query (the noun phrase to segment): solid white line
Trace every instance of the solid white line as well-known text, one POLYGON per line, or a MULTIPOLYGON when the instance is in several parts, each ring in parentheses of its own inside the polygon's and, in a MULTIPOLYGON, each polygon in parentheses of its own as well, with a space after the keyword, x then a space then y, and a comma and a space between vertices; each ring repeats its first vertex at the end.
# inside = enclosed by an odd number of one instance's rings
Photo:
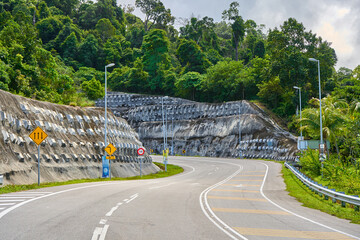
POLYGON ((107 217, 111 216, 114 212, 115 211, 118 209, 118 206, 114 207, 106 214, 107 217))
POLYGON ((119 206, 123 204, 123 203, 120 202, 116 205, 119 206))
POLYGON ((347 233, 341 231, 328 226, 315 221, 302 216, 284 208, 274 202, 267 197, 263 192, 263 188, 268 174, 268 170, 269 168, 267 164, 263 163, 260 163, 266 166, 266 172, 260 190, 261 195, 268 201, 278 208, 300 218, 310 222, 328 229, 342 234, 346 235, 355 239, 360 239, 360 238, 347 233))
POLYGON ((223 163, 237 166, 239 169, 231 175, 225 179, 209 187, 202 192, 199 197, 199 200, 201 208, 206 217, 217 227, 232 239, 239 239, 235 236, 237 236, 244 240, 249 240, 243 236, 229 226, 218 217, 216 215, 211 209, 207 200, 207 196, 208 192, 233 178, 243 170, 243 166, 236 164, 225 162, 210 161, 210 162, 223 163), (207 213, 206 209, 208 210, 211 215, 210 217, 208 213, 208 211, 207 213), (204 204, 205 202, 206 207, 205 209, 204 204), (215 218, 218 222, 217 222, 213 219, 215 218))
POLYGON ((1 199, 13 199, 11 198, 18 199, 30 199, 35 197, 23 196, 3 196, 1 197, 0 198, 1 199))
POLYGON ((96 227, 93 233, 92 239, 90 240, 98 240, 98 237, 101 233, 103 229, 103 228, 96 227))
POLYGON ((4 206, 15 205, 15 203, 0 203, 0 206, 4 206))
POLYGON ((125 199, 122 201, 126 202, 130 199, 125 199))
POLYGON ((109 225, 105 225, 101 233, 99 240, 105 240, 105 238, 109 225))
POLYGON ((28 192, 14 192, 12 193, 6 194, 3 196, 9 195, 10 195, 10 194, 15 196, 20 195, 27 195, 25 196, 34 195, 45 195, 48 193, 44 193, 28 192))
POLYGON ((9 199, 7 200, 0 200, 0 202, 21 202, 26 200, 17 200, 9 199))

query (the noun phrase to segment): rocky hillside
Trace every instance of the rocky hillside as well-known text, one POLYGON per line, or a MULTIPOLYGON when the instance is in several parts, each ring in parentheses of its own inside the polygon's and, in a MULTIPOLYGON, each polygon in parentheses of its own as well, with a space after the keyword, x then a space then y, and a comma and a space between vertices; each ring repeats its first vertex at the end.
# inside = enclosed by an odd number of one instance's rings
MULTIPOLYGON (((104 153, 104 110, 99 108, 83 108, 66 106, 32 100, 14 95, 0 90, 0 174, 4 175, 4 184, 27 184, 37 182, 37 146, 28 136, 38 125, 49 135, 41 145, 41 182, 62 181, 73 179, 101 177, 102 171, 101 157, 104 153)), ((108 142, 113 144, 118 149, 114 154, 116 158, 112 165, 112 177, 125 177, 139 174, 138 160, 136 151, 142 144, 139 140, 137 135, 125 120, 108 113, 108 142)), ((151 158, 146 154, 143 169, 144 173, 153 173, 159 170, 152 162, 151 158)))
MULTIPOLYGON (((296 150, 296 137, 279 127, 264 111, 254 104, 247 101, 228 102, 220 104, 199 103, 177 98, 164 97, 119 93, 113 92, 108 95, 108 105, 116 115, 125 118, 138 134, 145 147, 161 154, 164 145, 163 128, 163 114, 167 132, 167 146, 175 154, 226 157, 239 157, 241 152, 243 158, 261 158, 283 160, 294 160, 296 150), (239 140, 239 132, 241 137, 239 140)), ((100 107, 104 105, 104 100, 99 100, 96 105, 100 107)))

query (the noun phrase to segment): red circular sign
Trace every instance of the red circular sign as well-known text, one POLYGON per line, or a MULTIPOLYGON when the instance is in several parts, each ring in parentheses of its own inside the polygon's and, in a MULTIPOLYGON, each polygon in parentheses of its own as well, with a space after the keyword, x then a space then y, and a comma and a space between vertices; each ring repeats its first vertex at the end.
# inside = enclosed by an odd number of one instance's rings
POLYGON ((143 148, 139 148, 137 151, 138 155, 141 155, 139 156, 144 155, 145 151, 145 149, 143 148))

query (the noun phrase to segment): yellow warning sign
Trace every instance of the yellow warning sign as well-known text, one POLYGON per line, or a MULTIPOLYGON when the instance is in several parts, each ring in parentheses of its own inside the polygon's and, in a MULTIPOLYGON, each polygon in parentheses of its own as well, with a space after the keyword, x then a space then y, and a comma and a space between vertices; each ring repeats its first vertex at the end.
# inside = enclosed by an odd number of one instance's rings
POLYGON ((116 148, 110 143, 105 149, 106 152, 110 155, 112 155, 116 150, 116 148))
POLYGON ((29 137, 38 145, 40 145, 42 141, 46 139, 48 135, 38 126, 32 133, 30 133, 29 137))

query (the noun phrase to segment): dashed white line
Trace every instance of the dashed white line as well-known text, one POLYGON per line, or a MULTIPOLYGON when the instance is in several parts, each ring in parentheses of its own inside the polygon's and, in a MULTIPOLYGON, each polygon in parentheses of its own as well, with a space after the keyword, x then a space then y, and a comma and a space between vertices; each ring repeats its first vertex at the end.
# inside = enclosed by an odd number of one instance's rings
POLYGON ((103 229, 102 230, 99 240, 105 240, 105 238, 109 225, 105 225, 103 229))
POLYGON ((99 224, 104 225, 106 224, 107 220, 108 219, 101 219, 99 223, 99 224))
POLYGON ((174 184, 176 183, 170 183, 166 185, 153 187, 149 188, 150 189, 156 189, 169 186, 174 184))
POLYGON ((118 206, 114 207, 105 215, 108 217, 112 215, 114 211, 116 211, 118 208, 118 206))

